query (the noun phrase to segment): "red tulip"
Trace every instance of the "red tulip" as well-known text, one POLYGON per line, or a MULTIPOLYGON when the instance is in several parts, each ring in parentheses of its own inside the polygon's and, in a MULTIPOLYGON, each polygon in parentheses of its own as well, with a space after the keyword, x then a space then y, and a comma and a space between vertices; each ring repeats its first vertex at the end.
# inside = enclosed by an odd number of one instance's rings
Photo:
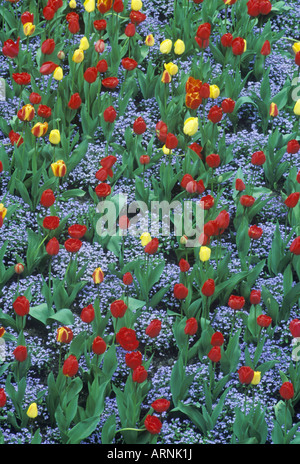
POLYGON ((82 309, 81 314, 80 316, 82 321, 88 324, 92 322, 94 320, 95 316, 95 312, 94 308, 92 304, 89 304, 88 306, 82 309))
POLYGON ((154 435, 160 433, 162 426, 162 424, 160 420, 155 416, 147 415, 145 420, 144 423, 145 427, 147 430, 149 432, 154 435))
POLYGON ((58 66, 57 64, 51 61, 50 61, 43 63, 40 68, 40 73, 44 75, 48 75, 52 73, 58 66))
POLYGON ((161 330, 161 321, 158 319, 153 319, 148 326, 145 331, 146 335, 150 337, 150 338, 154 338, 158 336, 161 330))
POLYGON ((70 109, 75 110, 77 109, 81 106, 82 102, 81 98, 79 94, 80 93, 76 93, 71 96, 69 101, 68 106, 70 109))
POLYGON ((241 310, 243 307, 245 303, 245 301, 244 297, 241 296, 231 295, 228 302, 228 306, 231 308, 235 310, 241 310))
POLYGON ((131 369, 135 369, 142 364, 142 355, 140 351, 134 351, 136 352, 132 352, 126 353, 125 358, 125 362, 128 368, 129 367, 131 369))
POLYGON ((96 355, 100 355, 104 353, 106 350, 106 346, 107 348, 105 341, 99 336, 98 336, 94 338, 92 346, 92 350, 96 355))
POLYGON ((238 371, 239 379, 242 384, 246 384, 246 385, 250 384, 253 378, 254 374, 254 373, 253 369, 248 366, 242 366, 238 371))
POLYGON ((59 253, 60 247, 59 243, 56 237, 52 237, 54 238, 50 239, 46 246, 46 252, 51 256, 55 256, 59 253))
POLYGON ((297 238, 293 240, 292 244, 290 246, 290 252, 296 255, 300 255, 300 236, 297 237, 297 238))
POLYGON ((133 382, 142 383, 147 380, 148 374, 144 366, 140 365, 133 370, 132 377, 133 382))
POLYGON ((209 279, 205 281, 202 287, 201 291, 204 296, 209 297, 213 295, 215 290, 215 283, 213 279, 209 279))
POLYGON ((82 245, 82 244, 81 240, 77 239, 69 238, 71 239, 67 239, 64 244, 66 250, 71 253, 77 253, 80 249, 82 245))
POLYGON ((294 192, 288 196, 284 202, 287 207, 290 208, 294 208, 297 204, 299 200, 300 196, 300 193, 298 192, 294 192))
POLYGON ((140 116, 134 121, 133 126, 133 130, 137 135, 141 135, 142 134, 146 131, 147 127, 145 122, 143 118, 140 116))
POLYGON ((18 37, 16 42, 15 42, 11 39, 6 40, 3 44, 2 52, 4 56, 6 56, 10 58, 15 58, 19 53, 19 45, 20 37, 18 37))
POLYGON ((294 388, 292 383, 290 382, 284 382, 281 387, 279 391, 279 392, 281 396, 284 400, 289 400, 293 398, 294 396, 294 388))
POLYGON ((213 348, 209 351, 208 356, 208 357, 212 362, 216 363, 220 361, 221 359, 221 350, 219 346, 213 346, 213 348))
POLYGON ((264 315, 259 315, 257 318, 257 323, 260 327, 265 328, 269 327, 269 326, 272 322, 272 318, 270 316, 264 315))
POLYGON ((95 82, 97 78, 98 72, 96 67, 88 67, 84 73, 84 77, 85 81, 91 84, 91 83, 95 82))
POLYGON ((163 412, 167 411, 169 408, 171 403, 170 402, 170 401, 163 398, 161 398, 152 402, 151 406, 155 411, 156 412, 161 414, 163 412))
POLYGON ((56 45, 54 40, 52 39, 46 39, 42 44, 41 46, 41 50, 43 54, 51 55, 54 51, 56 45))
POLYGON ((251 239, 256 240, 257 240, 261 237, 263 233, 263 229, 255 225, 252 225, 248 230, 248 235, 251 239))
POLYGON ((78 363, 77 359, 75 355, 69 355, 67 359, 64 361, 63 368, 63 375, 68 376, 66 377, 71 377, 75 376, 78 371, 79 366, 78 363))
POLYGON ((222 333, 220 332, 216 332, 212 335, 211 340, 211 345, 214 346, 222 346, 224 343, 224 338, 222 333))
POLYGON ((188 319, 187 319, 184 331, 185 334, 188 335, 192 336, 195 335, 198 329, 198 325, 197 320, 193 317, 188 319))
POLYGON ((117 113, 114 107, 112 106, 108 106, 104 111, 103 116, 105 121, 111 123, 113 123, 115 120, 117 116, 117 113))

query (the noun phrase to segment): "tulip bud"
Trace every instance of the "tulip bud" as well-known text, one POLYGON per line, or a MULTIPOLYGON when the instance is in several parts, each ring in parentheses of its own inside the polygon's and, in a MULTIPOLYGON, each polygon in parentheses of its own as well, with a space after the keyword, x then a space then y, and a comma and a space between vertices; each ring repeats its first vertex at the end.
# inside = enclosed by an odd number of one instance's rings
POLYGON ((180 239, 180 244, 182 245, 186 245, 188 240, 187 236, 185 235, 183 235, 180 239))
POLYGON ((59 160, 51 164, 51 168, 53 173, 55 177, 62 177, 66 174, 67 170, 65 163, 63 160, 59 160))
POLYGON ((83 49, 79 49, 75 50, 73 55, 72 60, 73 61, 76 63, 81 63, 83 61, 84 57, 83 49))
POLYGON ((161 41, 160 47, 160 51, 162 54, 166 54, 170 53, 172 46, 172 41, 169 39, 167 39, 162 42, 161 41))
POLYGON ((99 267, 95 269, 92 275, 93 280, 95 284, 98 284, 103 282, 104 278, 104 274, 100 267, 99 267))
POLYGON ((257 371, 254 371, 254 375, 252 380, 251 383, 253 385, 258 385, 260 383, 261 379, 261 372, 257 371))
POLYGON ((271 117, 275 117, 278 116, 278 108, 276 104, 272 102, 270 105, 269 114, 271 117))
POLYGON ((34 25, 30 22, 23 24, 23 31, 25 36, 30 36, 34 33, 35 29, 35 25, 34 25))
POLYGON ((295 115, 300 116, 300 99, 298 99, 294 107, 294 111, 293 109, 295 115))
POLYGON ((165 70, 172 76, 176 75, 178 71, 178 66, 171 62, 167 64, 165 62, 164 66, 165 70))
POLYGON ((144 248, 151 240, 151 235, 147 232, 143 233, 142 233, 141 237, 140 235, 141 244, 144 248))
POLYGON ((174 52, 176 55, 180 55, 184 53, 185 51, 185 45, 183 41, 179 39, 174 43, 174 52))
POLYGON ((218 98, 218 97, 220 94, 220 90, 218 86, 216 85, 211 85, 210 88, 210 98, 214 99, 218 98))
POLYGON ((81 38, 80 43, 79 49, 84 51, 88 49, 89 47, 89 43, 87 37, 86 38, 85 36, 81 38))
POLYGON ((55 129, 52 129, 49 135, 49 139, 50 143, 54 144, 55 145, 60 143, 61 137, 60 139, 60 134, 59 130, 55 129))
POLYGON ((95 44, 95 46, 94 47, 96 52, 100 54, 101 52, 102 54, 105 49, 105 42, 101 39, 99 39, 95 44))
POLYGON ((24 271, 24 265, 21 263, 17 263, 14 268, 14 269, 17 275, 18 274, 22 274, 24 271))
POLYGON ((161 82, 166 84, 171 82, 171 78, 172 79, 170 74, 166 69, 163 73, 161 80, 161 82))
POLYGON ((196 117, 189 117, 184 123, 183 131, 186 135, 191 136, 193 136, 198 130, 198 118, 196 117))
POLYGON ((163 145, 162 150, 165 155, 170 155, 172 152, 172 150, 167 148, 166 145, 163 145))
POLYGON ((146 36, 145 43, 148 46, 153 46, 155 42, 154 38, 152 34, 150 34, 146 36))
POLYGON ((64 60, 65 58, 65 54, 61 49, 57 54, 57 58, 61 60, 64 60))
POLYGON ((295 54, 299 52, 300 50, 300 42, 296 42, 296 44, 295 42, 292 48, 295 54))
POLYGON ((27 411, 27 413, 26 413, 29 418, 33 419, 37 417, 38 413, 37 404, 35 403, 31 403, 27 411))
POLYGON ((84 5, 83 3, 86 12, 90 13, 94 11, 95 9, 95 0, 85 0, 84 5))
POLYGON ((7 207, 6 209, 2 203, 0 203, 0 216, 3 220, 6 215, 7 213, 7 207))
POLYGON ((46 122, 42 123, 38 122, 33 126, 31 130, 32 134, 36 137, 40 137, 44 136, 47 132, 48 128, 48 123, 46 122))
POLYGON ((131 3, 131 10, 135 11, 139 11, 142 7, 143 5, 141 0, 132 0, 131 3))
POLYGON ((201 246, 200 249, 199 253, 199 257, 202 262, 205 262, 209 260, 211 255, 211 249, 205 246, 201 246))
POLYGON ((58 81, 62 80, 63 78, 63 69, 59 66, 54 70, 53 74, 53 78, 58 81))
POLYGON ((71 9, 75 9, 77 5, 75 0, 70 0, 69 5, 69 6, 71 9))

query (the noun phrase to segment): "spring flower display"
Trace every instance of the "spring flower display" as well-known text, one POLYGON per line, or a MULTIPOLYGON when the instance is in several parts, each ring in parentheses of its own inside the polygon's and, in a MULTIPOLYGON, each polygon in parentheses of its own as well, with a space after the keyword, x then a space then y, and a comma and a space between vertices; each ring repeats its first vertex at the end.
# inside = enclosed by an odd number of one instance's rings
POLYGON ((192 447, 233 444, 300 444, 300 358, 300 81, 299 0, 171 0, 167 2, 156 0, 46 0, 42 2, 8 0, 1 2, 0 169, 0 444, 95 444, 108 446, 107 458, 128 458, 128 447, 134 444, 137 462, 140 445, 151 445, 150 458, 191 459, 192 447))

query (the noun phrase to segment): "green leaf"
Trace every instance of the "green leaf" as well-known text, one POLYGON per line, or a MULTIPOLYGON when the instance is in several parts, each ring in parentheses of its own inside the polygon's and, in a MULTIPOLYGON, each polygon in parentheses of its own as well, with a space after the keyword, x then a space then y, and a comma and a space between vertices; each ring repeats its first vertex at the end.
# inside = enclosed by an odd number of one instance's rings
POLYGON ((106 421, 102 429, 101 438, 101 443, 104 444, 111 444, 114 438, 116 430, 116 419, 115 414, 112 414, 106 421))
POLYGON ((74 316, 71 310, 66 308, 62 308, 64 309, 61 309, 51 316, 49 316, 48 321, 51 320, 60 322, 63 325, 70 325, 74 324, 74 316))

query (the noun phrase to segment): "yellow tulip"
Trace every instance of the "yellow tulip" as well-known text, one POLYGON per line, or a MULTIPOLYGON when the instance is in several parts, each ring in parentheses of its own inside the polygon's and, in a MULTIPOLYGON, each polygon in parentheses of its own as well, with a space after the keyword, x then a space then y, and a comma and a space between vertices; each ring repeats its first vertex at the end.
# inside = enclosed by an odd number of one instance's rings
POLYGON ((141 243, 144 248, 151 240, 151 236, 150 233, 146 232, 144 232, 140 237, 141 243))
POLYGON ((300 116, 300 99, 298 99, 294 107, 294 114, 298 116, 300 116))
POLYGON ((81 41, 80 39, 80 44, 79 49, 84 51, 88 49, 89 47, 89 43, 87 38, 86 37, 82 37, 81 41))
POLYGON ((95 9, 95 0, 85 0, 84 5, 83 3, 85 10, 86 11, 89 13, 93 12, 95 9))
POLYGON ((23 25, 23 29, 25 36, 30 36, 34 33, 35 29, 35 25, 34 25, 30 22, 28 22, 23 25))
POLYGON ((33 419, 37 417, 38 413, 37 404, 35 403, 31 403, 27 411, 27 413, 26 413, 29 418, 33 419))
POLYGON ((164 54, 169 54, 172 48, 172 41, 169 39, 167 39, 162 42, 161 41, 160 48, 160 52, 164 54))
POLYGON ((56 129, 52 129, 49 135, 49 139, 50 143, 55 144, 53 145, 59 144, 61 139, 60 135, 60 131, 56 129))
POLYGON ((211 253, 211 249, 205 246, 201 246, 200 249, 199 253, 199 257, 202 262, 208 261, 210 259, 211 253))
POLYGON ((185 134, 189 136, 193 136, 198 130, 198 118, 196 117, 190 117, 184 122, 184 126, 183 130, 185 134))
POLYGON ((300 50, 300 42, 296 42, 296 44, 295 42, 292 48, 295 54, 299 52, 300 50))
POLYGON ((102 283, 102 282, 104 278, 104 274, 101 268, 99 267, 95 269, 92 275, 93 280, 95 284, 97 284, 102 283))
POLYGON ((32 134, 36 137, 40 137, 44 136, 47 132, 48 128, 48 123, 46 122, 43 123, 39 122, 33 126, 31 130, 32 134))
POLYGON ((261 372, 259 371, 254 371, 254 375, 252 380, 251 383, 253 385, 258 385, 260 383, 261 379, 261 372))
POLYGON ((152 34, 150 34, 146 36, 145 43, 148 46, 153 46, 155 42, 154 38, 152 34))
POLYGON ((7 213, 7 207, 6 209, 2 203, 0 203, 0 215, 2 218, 3 220, 6 215, 7 213))
POLYGON ((51 164, 51 168, 53 173, 55 177, 62 177, 66 174, 67 170, 65 162, 63 160, 59 160, 54 163, 51 164))
POLYGON ((270 105, 269 114, 271 117, 275 117, 278 116, 279 113, 278 108, 276 104, 272 102, 270 105))
POLYGON ((82 49, 79 49, 75 50, 73 55, 72 60, 76 63, 81 63, 83 61, 84 57, 84 53, 82 49))
POLYGON ((188 240, 188 237, 185 235, 183 235, 180 239, 180 244, 182 245, 186 245, 188 240))
POLYGON ((62 80, 63 78, 63 69, 59 66, 54 70, 53 74, 53 78, 58 81, 62 80))
POLYGON ((210 85, 210 98, 214 99, 218 98, 218 97, 220 94, 220 90, 218 86, 216 85, 210 85))
POLYGON ((71 9, 75 9, 77 5, 75 0, 70 0, 69 5, 69 6, 71 9))
POLYGON ((171 82, 172 78, 170 73, 169 73, 166 69, 163 73, 161 80, 161 82, 166 84, 171 82))
POLYGON ((20 119, 23 121, 32 121, 35 115, 35 111, 34 107, 30 104, 26 104, 19 110, 18 115, 19 119, 20 119))
POLYGON ((185 45, 183 41, 179 39, 174 43, 174 53, 178 55, 180 55, 184 53, 185 51, 185 45))
POLYGON ((172 152, 172 150, 167 148, 165 145, 163 145, 162 150, 165 155, 170 155, 172 152))
POLYGON ((178 66, 175 64, 171 62, 166 64, 164 64, 164 67, 167 72, 172 76, 176 75, 178 71, 178 66))
POLYGON ((136 11, 138 11, 142 8, 143 4, 141 0, 132 0, 131 3, 131 10, 136 11))

